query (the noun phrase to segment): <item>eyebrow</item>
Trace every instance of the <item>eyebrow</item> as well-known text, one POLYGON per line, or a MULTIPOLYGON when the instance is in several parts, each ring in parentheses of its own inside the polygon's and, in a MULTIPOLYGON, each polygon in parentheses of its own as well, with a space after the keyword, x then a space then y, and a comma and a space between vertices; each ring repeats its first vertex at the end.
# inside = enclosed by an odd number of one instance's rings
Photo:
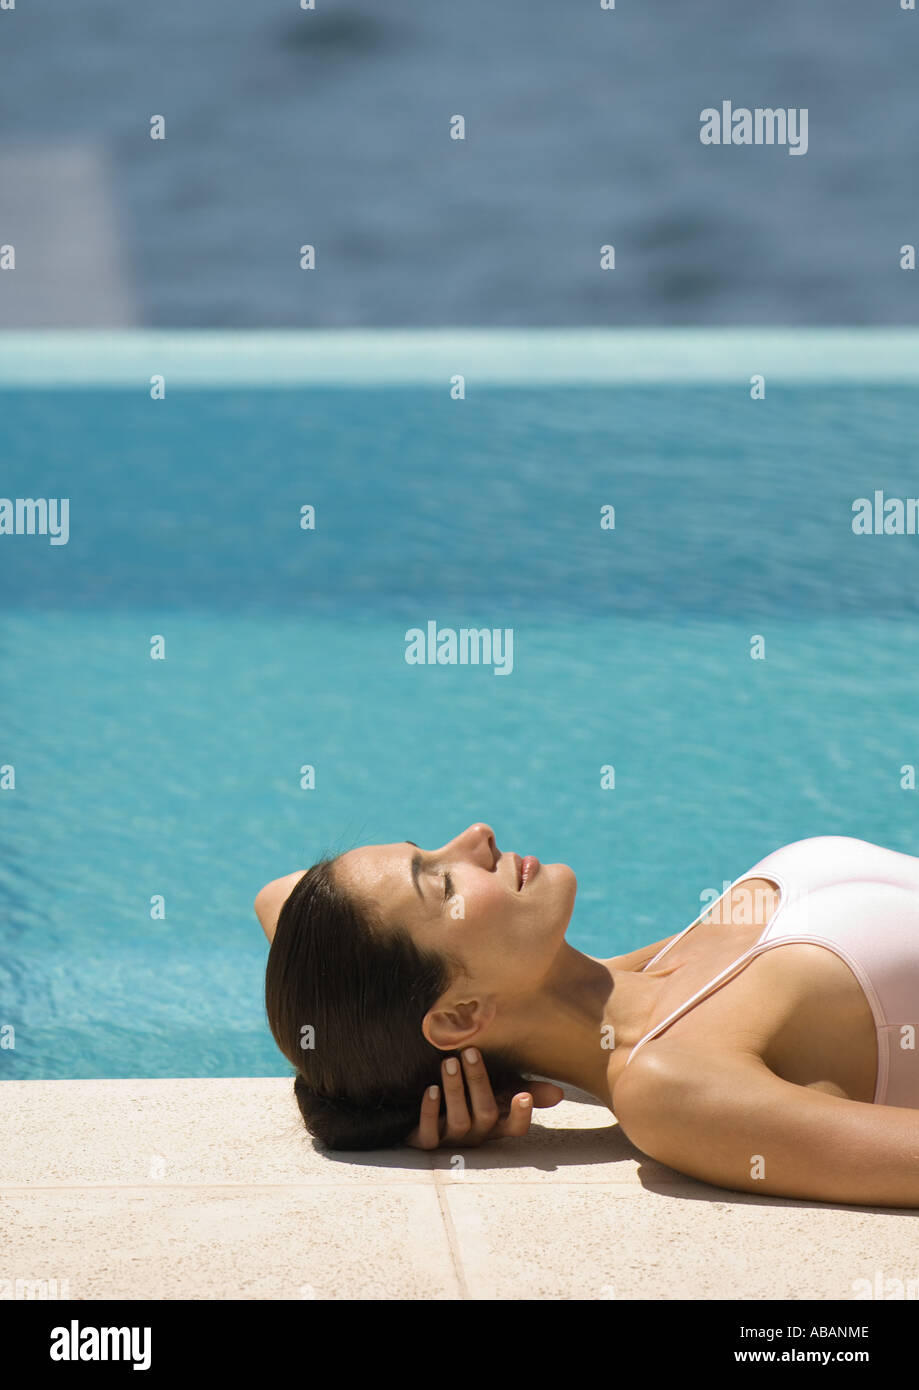
MULTIPOLYGON (((424 895, 420 885, 419 878, 423 865, 423 856, 419 853, 411 857, 411 870, 412 880, 416 891, 419 897, 424 901, 424 895)), ((406 841, 406 843, 418 849, 417 845, 410 841, 406 841)))

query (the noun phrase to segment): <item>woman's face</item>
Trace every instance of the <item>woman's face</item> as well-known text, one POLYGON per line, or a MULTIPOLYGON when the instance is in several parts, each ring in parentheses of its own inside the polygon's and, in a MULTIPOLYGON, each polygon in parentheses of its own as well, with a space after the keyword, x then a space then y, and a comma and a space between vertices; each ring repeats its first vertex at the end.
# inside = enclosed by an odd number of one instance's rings
MULTIPOLYGON (((490 995, 497 1002, 528 993, 542 985, 563 941, 573 908, 577 886, 576 876, 568 865, 528 862, 514 852, 499 852, 491 827, 477 822, 438 850, 426 850, 407 842, 362 847, 346 852, 335 861, 335 878, 343 890, 372 907, 382 920, 384 930, 403 928, 419 946, 456 958, 464 966, 465 980, 456 983, 461 991, 490 995)), ((304 871, 299 871, 264 886, 254 906, 270 940, 281 907, 304 871)))

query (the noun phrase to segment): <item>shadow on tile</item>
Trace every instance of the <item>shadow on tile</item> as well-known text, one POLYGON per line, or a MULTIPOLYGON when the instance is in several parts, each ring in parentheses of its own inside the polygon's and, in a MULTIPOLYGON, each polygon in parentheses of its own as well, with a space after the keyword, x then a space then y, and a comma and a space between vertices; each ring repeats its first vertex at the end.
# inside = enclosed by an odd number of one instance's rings
POLYGON ((639 1164, 637 1176, 643 1189, 676 1200, 702 1202, 717 1208, 764 1206, 793 1209, 836 1210, 842 1212, 873 1213, 899 1217, 908 1216, 919 1217, 919 1210, 908 1208, 893 1208, 819 1201, 737 1191, 711 1185, 681 1173, 647 1157, 633 1148, 639 1164))
POLYGON ((550 1128, 534 1122, 525 1137, 491 1141, 479 1147, 464 1149, 458 1145, 454 1151, 447 1147, 425 1153, 407 1148, 351 1154, 318 1150, 333 1161, 385 1168, 417 1167, 419 1155, 431 1169, 448 1169, 454 1152, 462 1155, 467 1169, 471 1172, 503 1171, 526 1168, 550 1172, 570 1167, 579 1167, 637 1161, 643 1157, 631 1143, 610 1114, 610 1124, 599 1127, 577 1128, 550 1128))

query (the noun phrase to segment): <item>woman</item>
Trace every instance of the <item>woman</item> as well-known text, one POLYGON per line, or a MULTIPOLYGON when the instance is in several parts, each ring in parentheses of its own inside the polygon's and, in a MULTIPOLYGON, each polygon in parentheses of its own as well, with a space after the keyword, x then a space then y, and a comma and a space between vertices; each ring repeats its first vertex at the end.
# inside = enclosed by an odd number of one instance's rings
POLYGON ((598 961, 565 941, 578 884, 570 867, 499 852, 491 828, 476 823, 438 851, 424 852, 410 842, 363 847, 266 885, 256 897, 255 910, 271 943, 266 974, 266 1011, 276 1043, 298 1071, 294 1089, 308 1130, 334 1149, 362 1149, 408 1142, 426 1148, 524 1132, 534 1104, 555 1105, 563 1093, 548 1082, 525 1083, 527 1072, 571 1083, 608 1105, 631 1141, 644 1153, 698 1179, 735 1190, 848 1203, 919 1208, 919 859, 858 840, 831 836, 798 841, 770 854, 730 887, 708 912, 677 934, 612 959, 598 961))

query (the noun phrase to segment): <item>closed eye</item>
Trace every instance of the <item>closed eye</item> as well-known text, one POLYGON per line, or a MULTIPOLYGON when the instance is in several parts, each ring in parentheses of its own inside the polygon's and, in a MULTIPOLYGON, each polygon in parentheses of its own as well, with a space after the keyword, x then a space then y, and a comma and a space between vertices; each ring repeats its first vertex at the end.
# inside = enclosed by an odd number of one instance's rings
MULTIPOLYGON (((455 894, 454 882, 449 872, 445 871, 443 876, 444 878, 444 904, 451 899, 455 894)), ((417 849, 420 848, 413 841, 406 841, 406 843, 417 849)), ((416 856, 419 860, 420 864, 420 856, 416 856)))

